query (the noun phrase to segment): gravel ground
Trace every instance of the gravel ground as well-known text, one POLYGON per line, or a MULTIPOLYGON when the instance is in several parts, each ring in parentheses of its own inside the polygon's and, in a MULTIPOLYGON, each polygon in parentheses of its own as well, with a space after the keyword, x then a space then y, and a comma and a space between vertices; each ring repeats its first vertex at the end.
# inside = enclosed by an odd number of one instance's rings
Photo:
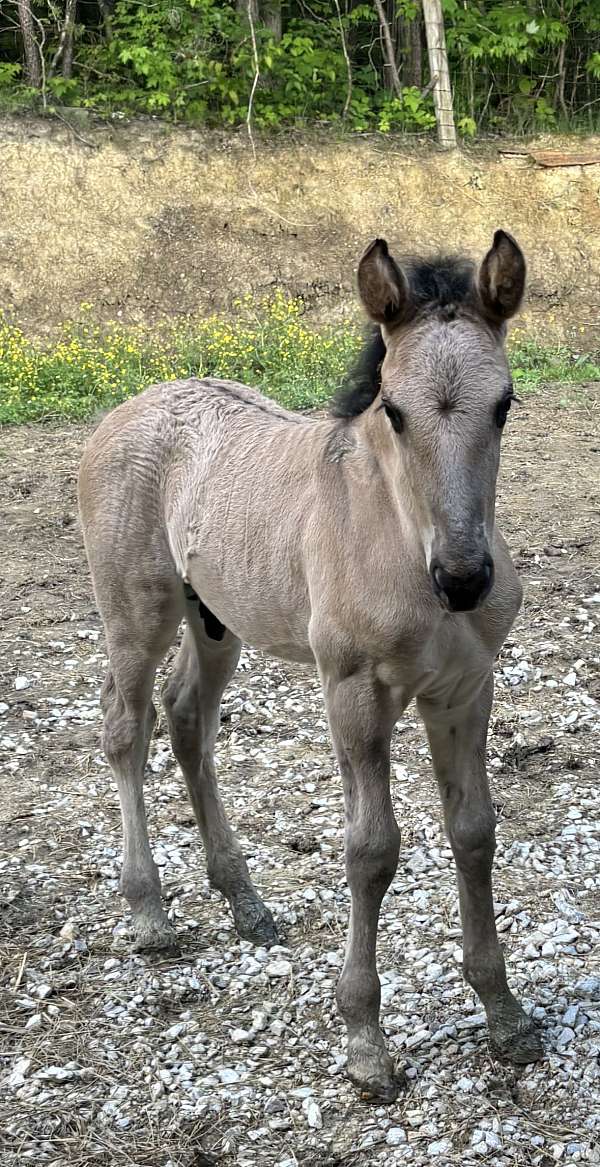
POLYGON ((342 1029, 333 1002, 349 906, 342 861, 342 801, 317 682, 311 672, 246 653, 225 700, 217 754, 224 796, 257 883, 278 920, 283 943, 268 952, 238 941, 221 898, 208 888, 197 834, 161 719, 148 766, 147 799, 155 855, 184 953, 179 960, 130 955, 127 917, 118 893, 120 826, 117 791, 98 746, 98 694, 106 661, 75 520, 74 475, 85 429, 21 429, 0 435, 0 510, 6 541, 0 576, 5 651, 0 664, 1 850, 0 1163, 5 1167, 26 1163, 147 1167, 329 1167, 434 1163, 550 1166, 555 1161, 600 1163, 600 833, 596 771, 600 749, 600 610, 598 389, 590 386, 566 410, 559 386, 523 406, 507 434, 499 511, 526 585, 526 606, 499 661, 489 760, 499 823, 495 889, 511 984, 544 1027, 548 1058, 537 1067, 507 1068, 490 1060, 480 1006, 460 976, 460 929, 450 853, 442 833, 424 738, 411 710, 396 730, 393 751, 394 791, 404 841, 397 876, 384 902, 379 945, 384 1027, 392 1050, 407 1068, 409 1088, 394 1106, 378 1109, 358 1101, 344 1076, 342 1029))

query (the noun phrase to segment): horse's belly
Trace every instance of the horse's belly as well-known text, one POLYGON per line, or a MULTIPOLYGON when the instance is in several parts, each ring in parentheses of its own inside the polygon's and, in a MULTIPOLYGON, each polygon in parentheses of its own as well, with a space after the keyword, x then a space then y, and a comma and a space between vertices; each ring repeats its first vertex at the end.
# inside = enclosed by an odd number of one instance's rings
POLYGON ((266 607, 259 607, 253 612, 245 612, 233 604, 230 609, 228 628, 245 644, 249 644, 251 648, 266 652, 267 656, 277 657, 285 661, 297 661, 302 664, 314 663, 314 655, 308 640, 308 621, 302 620, 300 614, 278 611, 269 613, 266 607))
POLYGON ((242 570, 228 572, 224 577, 211 563, 204 563, 196 556, 188 564, 187 578, 200 599, 226 628, 246 644, 275 657, 300 662, 314 662, 314 657, 308 640, 308 629, 310 613, 308 598, 299 581, 298 586, 276 589, 269 585, 269 575, 265 573, 260 583, 242 570))

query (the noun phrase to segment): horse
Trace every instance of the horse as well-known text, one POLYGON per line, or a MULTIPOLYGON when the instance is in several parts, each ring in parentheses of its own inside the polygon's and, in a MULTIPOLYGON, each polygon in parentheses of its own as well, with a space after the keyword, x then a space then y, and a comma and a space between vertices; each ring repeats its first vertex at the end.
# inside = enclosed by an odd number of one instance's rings
POLYGON ((496 823, 485 770, 486 739, 493 694, 493 663, 519 611, 523 592, 504 539, 495 523, 495 496, 502 433, 514 396, 506 352, 506 321, 519 309, 525 288, 526 260, 514 237, 500 229, 479 265, 463 256, 394 259, 385 240, 377 238, 359 259, 358 293, 371 322, 372 336, 355 371, 338 392, 326 418, 288 412, 252 388, 227 380, 190 378, 153 386, 108 413, 82 455, 78 500, 86 549, 110 663, 102 691, 103 747, 119 790, 124 838, 121 890, 131 909, 136 948, 174 950, 177 938, 162 905, 159 875, 150 850, 142 783, 156 711, 151 701, 156 671, 185 618, 185 630, 163 696, 173 750, 181 768, 205 847, 209 882, 228 900, 239 936, 264 946, 277 940, 275 922, 255 889, 220 797, 213 758, 222 693, 235 672, 242 642, 278 658, 317 665, 343 787, 345 811, 345 861, 351 904, 347 945, 336 998, 347 1032, 347 1073, 363 1097, 390 1103, 403 1085, 380 1032, 376 941, 381 901, 397 870, 400 836, 390 793, 390 741, 395 724, 414 697, 426 730, 456 868, 463 933, 463 973, 485 1007, 492 1053, 520 1064, 538 1060, 543 1052, 538 1030, 510 991, 495 925, 491 879, 496 823))

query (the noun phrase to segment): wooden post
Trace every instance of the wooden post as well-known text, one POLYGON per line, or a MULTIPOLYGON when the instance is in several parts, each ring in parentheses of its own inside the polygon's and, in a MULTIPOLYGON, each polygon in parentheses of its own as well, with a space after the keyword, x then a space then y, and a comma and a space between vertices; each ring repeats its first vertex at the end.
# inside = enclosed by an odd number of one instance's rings
POLYGON ((422 0, 431 77, 433 84, 433 94, 439 144, 448 150, 457 146, 453 112, 453 106, 445 39, 444 25, 441 0, 422 0))

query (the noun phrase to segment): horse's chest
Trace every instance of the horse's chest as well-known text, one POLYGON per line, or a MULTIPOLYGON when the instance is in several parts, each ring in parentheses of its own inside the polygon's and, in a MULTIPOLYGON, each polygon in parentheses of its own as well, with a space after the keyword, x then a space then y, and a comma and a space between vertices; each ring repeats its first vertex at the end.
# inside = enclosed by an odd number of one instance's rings
POLYGON ((491 662, 490 654, 468 619, 456 620, 443 616, 432 624, 423 623, 416 636, 408 634, 396 644, 394 651, 382 655, 376 666, 377 678, 395 694, 395 703, 403 708, 417 695, 441 696, 447 691, 455 692, 461 686, 461 680, 486 671, 491 662))

